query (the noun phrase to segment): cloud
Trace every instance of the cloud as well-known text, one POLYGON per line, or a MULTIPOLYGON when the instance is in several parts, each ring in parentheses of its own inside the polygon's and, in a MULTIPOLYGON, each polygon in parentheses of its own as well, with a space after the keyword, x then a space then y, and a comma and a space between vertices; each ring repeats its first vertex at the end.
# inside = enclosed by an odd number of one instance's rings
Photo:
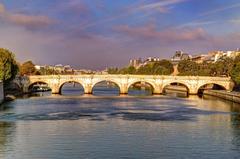
POLYGON ((235 24, 240 24, 240 19, 233 19, 229 20, 230 23, 235 24))
POLYGON ((187 1, 185 0, 166 0, 162 1, 153 3, 147 4, 142 5, 135 9, 138 10, 157 10, 162 13, 167 13, 169 10, 170 6, 180 3, 187 1))
POLYGON ((4 20, 4 21, 18 25, 27 27, 32 28, 38 28, 47 26, 53 23, 54 21, 48 17, 47 16, 37 15, 30 15, 19 13, 12 13, 6 10, 5 9, 4 5, 0 3, 0 20, 4 20))
POLYGON ((5 8, 3 4, 0 3, 0 15, 4 13, 5 12, 5 8))
POLYGON ((144 0, 129 6, 123 9, 120 13, 111 15, 112 16, 107 17, 97 21, 87 23, 79 27, 83 29, 84 29, 95 26, 99 24, 104 24, 104 23, 113 21, 118 20, 122 18, 130 16, 136 13, 142 12, 140 13, 145 15, 141 17, 143 18, 143 17, 145 18, 152 15, 156 11, 163 14, 166 13, 168 13, 171 8, 173 8, 172 6, 179 3, 182 3, 189 0, 163 0, 165 1, 150 3, 146 4, 144 3, 148 1, 146 0, 144 0))
POLYGON ((227 6, 221 7, 214 9, 211 10, 207 12, 202 13, 200 16, 206 16, 218 13, 224 11, 236 8, 239 8, 240 7, 240 3, 236 3, 236 4, 229 5, 227 6))
POLYGON ((158 40, 165 43, 171 42, 186 41, 197 40, 204 39, 207 37, 207 33, 201 28, 189 29, 191 28, 177 29, 167 29, 159 32, 154 24, 149 24, 151 25, 148 25, 140 27, 131 27, 127 25, 124 25, 116 27, 115 30, 131 38, 133 38, 141 40, 158 40))
POLYGON ((88 5, 87 5, 81 1, 75 0, 71 0, 69 1, 64 2, 57 4, 59 5, 58 7, 60 8, 58 8, 60 11, 67 12, 65 11, 80 15, 88 15, 92 14, 92 13, 88 5))
POLYGON ((28 27, 35 28, 47 26, 53 23, 53 21, 47 17, 45 16, 35 16, 20 14, 10 14, 12 15, 7 15, 6 18, 8 21, 18 25, 20 25, 28 27))
POLYGON ((193 27, 199 26, 210 25, 218 23, 217 21, 195 21, 187 23, 186 23, 179 26, 176 28, 180 28, 193 27))
POLYGON ((207 34, 204 30, 200 28, 181 30, 171 30, 158 31, 154 25, 150 26, 145 26, 138 28, 134 28, 127 26, 121 28, 119 32, 125 36, 134 40, 129 41, 124 38, 112 34, 110 36, 84 32, 74 37, 74 33, 70 35, 66 32, 59 33, 53 32, 38 32, 25 29, 21 27, 3 25, 0 30, 0 35, 5 38, 0 39, 0 46, 9 49, 15 53, 18 60, 22 62, 26 61, 30 59, 37 64, 43 65, 47 64, 52 65, 60 63, 65 64, 70 64, 77 68, 102 69, 112 66, 122 66, 127 64, 129 59, 150 56, 154 56, 164 58, 170 58, 176 50, 182 50, 186 52, 193 53, 206 52, 210 50, 223 49, 232 49, 238 47, 240 39, 240 34, 234 34, 222 36, 212 36, 207 34), (134 29, 136 32, 132 33, 134 29))

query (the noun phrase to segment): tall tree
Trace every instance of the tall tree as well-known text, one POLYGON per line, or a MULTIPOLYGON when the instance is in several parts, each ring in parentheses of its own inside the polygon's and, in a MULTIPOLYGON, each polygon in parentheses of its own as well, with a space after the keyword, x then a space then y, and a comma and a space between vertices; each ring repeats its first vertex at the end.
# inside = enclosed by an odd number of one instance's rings
POLYGON ((3 81, 5 86, 12 80, 14 79, 17 74, 19 70, 18 66, 13 53, 6 49, 0 48, 0 80, 2 80, 3 81))

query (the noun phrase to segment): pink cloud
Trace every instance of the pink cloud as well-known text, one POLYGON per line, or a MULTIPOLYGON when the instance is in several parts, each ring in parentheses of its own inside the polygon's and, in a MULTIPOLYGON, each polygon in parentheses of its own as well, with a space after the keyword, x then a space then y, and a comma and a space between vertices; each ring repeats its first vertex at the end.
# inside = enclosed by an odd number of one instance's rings
POLYGON ((47 16, 37 15, 30 15, 18 13, 17 14, 6 11, 4 5, 0 3, 0 21, 1 19, 7 22, 13 23, 14 24, 23 26, 33 28, 35 28, 47 26, 53 23, 54 21, 48 17, 47 16))
POLYGON ((84 3, 79 1, 74 0, 72 1, 67 2, 64 6, 61 6, 62 10, 69 11, 79 14, 84 15, 89 15, 91 12, 88 6, 84 3))
POLYGON ((5 8, 3 4, 0 3, 0 14, 3 14, 5 12, 5 8))
POLYGON ((191 28, 177 29, 167 29, 159 32, 154 24, 149 24, 151 25, 148 25, 140 27, 131 27, 127 25, 124 25, 116 27, 115 30, 131 38, 136 38, 140 40, 142 39, 155 40, 160 40, 164 42, 168 42, 185 41, 197 40, 206 39, 208 36, 206 32, 201 28, 189 29, 191 28))
POLYGON ((8 21, 13 23, 19 25, 30 27, 40 27, 47 26, 53 23, 53 21, 46 16, 35 16, 20 14, 10 14, 12 15, 8 15, 6 18, 8 21))

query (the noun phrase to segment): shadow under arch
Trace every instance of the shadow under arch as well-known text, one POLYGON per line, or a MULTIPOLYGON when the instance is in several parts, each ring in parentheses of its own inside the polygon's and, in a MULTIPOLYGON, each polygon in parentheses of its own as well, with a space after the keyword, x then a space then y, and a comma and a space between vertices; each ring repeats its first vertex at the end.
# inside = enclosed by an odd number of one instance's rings
POLYGON ((72 80, 68 80, 70 81, 66 81, 61 84, 59 88, 59 94, 64 95, 83 95, 84 93, 84 88, 82 84, 80 82, 72 80))
POLYGON ((120 87, 117 82, 115 82, 111 80, 102 80, 97 82, 93 85, 92 89, 92 93, 93 95, 102 96, 119 96, 120 94, 120 87))
POLYGON ((165 95, 168 94, 180 97, 188 97, 189 95, 190 90, 188 86, 187 85, 187 84, 180 82, 171 82, 167 84, 163 87, 162 93, 165 95))
POLYGON ((214 83, 207 83, 202 85, 198 88, 197 94, 200 96, 202 96, 205 90, 228 90, 225 88, 226 87, 220 84, 214 83))
POLYGON ((131 83, 128 87, 128 94, 134 96, 138 96, 153 95, 154 91, 154 85, 147 81, 138 81, 131 83))

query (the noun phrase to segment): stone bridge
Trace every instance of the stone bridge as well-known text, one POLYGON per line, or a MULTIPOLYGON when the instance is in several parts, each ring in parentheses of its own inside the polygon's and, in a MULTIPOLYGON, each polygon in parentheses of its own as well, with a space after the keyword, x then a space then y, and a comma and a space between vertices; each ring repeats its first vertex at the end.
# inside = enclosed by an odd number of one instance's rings
POLYGON ((52 94, 57 94, 61 93, 61 89, 64 84, 70 82, 75 82, 80 84, 83 86, 85 94, 91 94, 95 85, 100 82, 105 81, 113 82, 118 86, 120 90, 120 94, 127 94, 130 87, 136 83, 141 82, 147 83, 152 86, 153 94, 161 94, 165 87, 173 83, 178 83, 184 85, 187 89, 189 94, 197 94, 199 89, 206 85, 210 84, 214 84, 218 85, 227 90, 231 91, 234 85, 231 79, 227 77, 216 77, 194 76, 171 76, 149 75, 47 75, 43 76, 37 75, 39 76, 27 76, 19 78, 14 81, 22 88, 25 93, 29 92, 29 89, 32 85, 40 82, 45 83, 52 89, 52 94))

